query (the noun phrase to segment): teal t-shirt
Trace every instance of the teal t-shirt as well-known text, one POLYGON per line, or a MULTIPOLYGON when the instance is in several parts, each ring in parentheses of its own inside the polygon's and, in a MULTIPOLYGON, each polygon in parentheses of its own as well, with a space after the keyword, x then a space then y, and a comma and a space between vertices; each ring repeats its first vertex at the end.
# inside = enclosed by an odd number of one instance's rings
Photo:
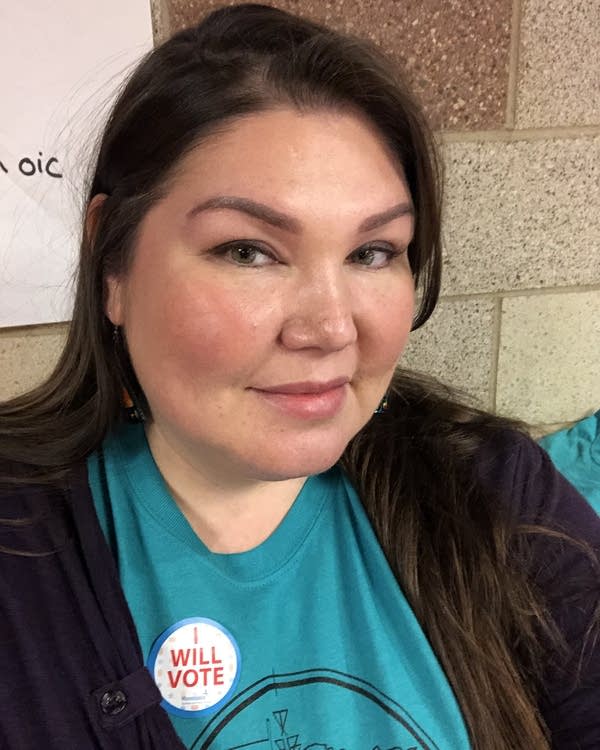
POLYGON ((145 660, 163 694, 163 703, 187 748, 274 750, 333 750, 414 749, 465 750, 470 747, 465 727, 450 686, 387 563, 357 495, 339 468, 308 478, 285 518, 265 541, 250 551, 232 554, 214 554, 199 540, 172 498, 153 459, 141 425, 127 425, 111 436, 88 462, 90 483, 100 522, 115 557, 123 589, 135 622, 145 660))
POLYGON ((547 451, 556 467, 590 503, 597 513, 600 513, 600 410, 594 414, 578 422, 570 428, 556 432, 541 439, 540 444, 547 451))

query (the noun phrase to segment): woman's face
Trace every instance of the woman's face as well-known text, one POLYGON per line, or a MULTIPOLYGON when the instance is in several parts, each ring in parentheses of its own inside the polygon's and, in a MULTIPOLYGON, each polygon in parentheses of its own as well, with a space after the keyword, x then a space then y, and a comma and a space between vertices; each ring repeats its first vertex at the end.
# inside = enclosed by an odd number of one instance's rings
POLYGON ((406 343, 413 316, 414 290, 406 250, 413 233, 412 203, 401 170, 371 126, 357 116, 323 111, 302 114, 293 109, 281 109, 246 117, 199 146, 183 160, 166 196, 149 211, 141 225, 131 264, 125 276, 108 278, 107 313, 113 323, 123 326, 134 368, 151 408, 152 418, 149 428, 154 440, 163 440, 201 471, 226 478, 277 480, 319 473, 334 464, 351 438, 370 419, 390 381, 397 360, 406 343))

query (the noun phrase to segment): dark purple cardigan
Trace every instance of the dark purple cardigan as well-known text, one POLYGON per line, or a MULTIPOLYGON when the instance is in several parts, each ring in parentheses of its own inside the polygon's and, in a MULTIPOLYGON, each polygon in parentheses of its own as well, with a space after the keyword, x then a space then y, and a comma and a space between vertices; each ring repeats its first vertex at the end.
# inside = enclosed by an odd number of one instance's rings
MULTIPOLYGON (((0 750, 184 750, 160 704, 160 695, 144 665, 132 619, 119 583, 118 573, 98 523, 85 472, 84 468, 75 473, 66 491, 51 491, 32 488, 0 492, 0 750), (59 549, 45 556, 27 554, 59 549), (27 517, 28 523, 10 521, 27 517)), ((600 639, 591 638, 583 656, 580 647, 600 598, 600 575, 580 549, 541 537, 534 544, 530 574, 549 599, 551 609, 575 655, 561 670, 547 668, 546 693, 540 707, 552 734, 553 747, 562 750, 600 750, 600 639), (573 677, 579 666, 581 675, 575 684, 573 677)), ((554 470, 546 454, 531 441, 515 436, 483 451, 476 468, 479 479, 505 499, 521 521, 534 524, 550 523, 589 543, 600 555, 600 519, 564 478, 554 470)), ((438 750, 467 750, 462 748, 442 748, 438 750)))

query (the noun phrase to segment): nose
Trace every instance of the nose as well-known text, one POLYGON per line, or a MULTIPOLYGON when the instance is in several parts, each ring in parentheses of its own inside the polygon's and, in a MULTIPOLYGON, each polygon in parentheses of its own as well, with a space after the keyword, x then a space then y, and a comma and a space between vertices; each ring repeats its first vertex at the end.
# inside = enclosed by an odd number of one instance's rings
POLYGON ((289 311, 282 326, 280 337, 282 343, 286 348, 293 349, 315 348, 325 351, 335 351, 340 350, 354 343, 358 339, 352 297, 342 270, 328 274, 322 272, 301 280, 288 301, 289 311))

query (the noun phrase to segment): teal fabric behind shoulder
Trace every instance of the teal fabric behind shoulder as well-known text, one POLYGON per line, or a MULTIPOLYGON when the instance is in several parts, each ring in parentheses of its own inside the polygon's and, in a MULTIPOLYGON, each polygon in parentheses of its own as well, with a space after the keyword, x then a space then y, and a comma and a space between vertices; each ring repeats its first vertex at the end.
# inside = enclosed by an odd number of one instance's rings
POLYGON ((553 462, 558 469, 588 501, 596 511, 600 514, 600 410, 593 415, 578 422, 570 428, 556 432, 541 439, 540 444, 549 454, 553 462))
POLYGON ((331 749, 466 750, 470 747, 461 715, 448 682, 389 567, 356 494, 338 468, 308 479, 284 520, 266 541, 249 552, 229 555, 211 553, 197 537, 170 496, 148 448, 142 427, 134 424, 114 435, 89 461, 90 482, 100 521, 117 561, 120 577, 148 664, 157 681, 174 724, 187 747, 220 750, 242 746, 267 750, 331 749))

